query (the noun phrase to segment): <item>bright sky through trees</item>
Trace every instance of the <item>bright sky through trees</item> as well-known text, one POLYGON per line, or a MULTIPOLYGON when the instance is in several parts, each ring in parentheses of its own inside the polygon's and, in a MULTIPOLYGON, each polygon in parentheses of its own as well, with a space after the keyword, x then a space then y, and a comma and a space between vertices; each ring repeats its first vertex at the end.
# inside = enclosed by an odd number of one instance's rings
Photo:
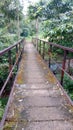
POLYGON ((30 5, 28 4, 33 4, 33 5, 40 0, 19 0, 21 4, 23 7, 23 14, 25 14, 26 16, 28 6, 30 5))

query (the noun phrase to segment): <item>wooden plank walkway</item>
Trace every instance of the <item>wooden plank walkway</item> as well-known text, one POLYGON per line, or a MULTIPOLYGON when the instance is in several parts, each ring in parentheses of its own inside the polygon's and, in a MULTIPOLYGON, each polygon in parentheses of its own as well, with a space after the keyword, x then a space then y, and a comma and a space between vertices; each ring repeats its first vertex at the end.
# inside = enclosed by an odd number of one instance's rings
POLYGON ((32 43, 26 43, 25 46, 23 57, 21 61, 20 66, 16 80, 14 89, 13 96, 10 106, 5 124, 4 130, 73 130, 73 109, 70 105, 68 101, 64 95, 55 77, 54 76, 45 64, 44 62, 34 47, 32 43))

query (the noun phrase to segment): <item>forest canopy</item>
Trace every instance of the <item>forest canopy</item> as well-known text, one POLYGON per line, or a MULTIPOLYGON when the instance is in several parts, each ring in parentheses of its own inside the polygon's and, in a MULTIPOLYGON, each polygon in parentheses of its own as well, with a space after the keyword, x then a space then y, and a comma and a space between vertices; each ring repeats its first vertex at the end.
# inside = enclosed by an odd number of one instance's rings
POLYGON ((48 39, 48 41, 56 42, 57 43, 66 46, 73 47, 73 0, 41 0, 33 5, 34 4, 30 3, 28 8, 28 12, 26 16, 24 16, 22 12, 23 8, 20 3, 19 0, 4 0, 0 2, 0 50, 1 50, 6 47, 13 43, 22 37, 36 36, 36 32, 39 37, 48 39))
POLYGON ((48 36, 48 40, 54 42, 58 43, 65 46, 73 47, 73 1, 71 0, 49 0, 51 1, 45 0, 47 1, 41 0, 41 1, 35 4, 34 6, 32 5, 29 6, 28 13, 29 19, 32 21, 33 20, 37 21, 38 18, 39 30, 38 28, 39 34, 39 36, 42 35, 42 37, 47 38, 48 36))
POLYGON ((19 39, 19 35, 21 34, 19 34, 21 31, 20 27, 20 23, 23 23, 21 22, 23 17, 22 10, 22 8, 20 4, 19 0, 2 0, 0 3, 0 50, 1 50, 6 47, 10 45, 11 44, 15 44, 13 43, 19 39))

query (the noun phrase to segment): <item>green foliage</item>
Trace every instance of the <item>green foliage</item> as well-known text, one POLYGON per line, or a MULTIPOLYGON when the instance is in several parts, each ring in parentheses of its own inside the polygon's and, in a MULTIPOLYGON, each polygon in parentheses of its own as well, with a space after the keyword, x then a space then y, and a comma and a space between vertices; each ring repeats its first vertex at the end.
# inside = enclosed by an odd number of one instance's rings
POLYGON ((66 74, 64 77, 64 87, 70 96, 73 101, 73 80, 71 80, 66 74))
POLYGON ((8 47, 13 44, 15 43, 13 42, 16 42, 18 38, 17 39, 17 35, 13 34, 8 34, 10 33, 7 34, 0 37, 0 50, 2 50, 8 47))
MULTIPOLYGON (((1 1, 0 2, 0 51, 1 51, 6 48, 10 46, 16 42, 18 41, 18 28, 22 27, 21 26, 21 24, 20 26, 22 18, 24 18, 22 14, 22 7, 20 5, 19 0, 3 0, 1 1)), ((0 91, 3 85, 6 80, 9 73, 8 53, 7 53, 2 56, 0 56, 0 91)), ((7 96, 5 98, 3 97, 0 98, 0 121, 2 117, 4 112, 5 108, 6 105, 8 100, 8 96, 10 92, 11 86, 12 85, 10 81, 7 84, 5 89, 4 92, 3 96, 7 96)), ((16 55, 15 56, 15 52, 16 48, 14 49, 12 49, 12 57, 11 57, 13 61, 12 60, 12 64, 14 64, 16 55)), ((15 68, 13 74, 13 79, 15 75, 16 73, 16 69, 18 68, 15 68)), ((23 28, 21 28, 20 31, 21 32, 23 28)))
POLYGON ((7 97, 3 98, 0 98, 0 119, 1 121, 4 111, 5 107, 7 103, 8 99, 7 97))
POLYGON ((58 14, 63 13, 64 13, 68 11, 72 10, 70 5, 68 1, 67 3, 65 0, 65 2, 62 0, 53 0, 47 3, 48 2, 46 2, 44 10, 46 10, 44 12, 44 16, 48 19, 55 18, 56 19, 60 19, 60 15, 58 14))
POLYGON ((36 19, 37 19, 37 18, 42 16, 42 13, 43 9, 41 5, 42 3, 41 2, 36 4, 33 6, 34 5, 30 5, 28 11, 29 17, 31 20, 36 19))
POLYGON ((21 32, 21 36, 27 37, 28 35, 28 28, 24 28, 22 34, 21 32))
POLYGON ((8 64, 4 63, 6 64, 0 64, 0 90, 2 86, 8 75, 8 64))
POLYGON ((49 41, 50 41, 60 44, 64 46, 71 47, 73 47, 73 25, 70 23, 66 24, 63 24, 58 27, 54 28, 52 32, 53 33, 49 32, 49 38, 50 36, 49 41))
MULTIPOLYGON (((22 6, 21 8, 19 0, 3 0, 0 4, 0 11, 1 15, 0 18, 0 42, 1 46, 8 46, 6 45, 1 45, 3 44, 9 44, 9 45, 15 42, 18 38, 17 39, 18 34, 17 30, 18 32, 18 26, 20 26, 20 22, 23 16, 22 13, 22 6), (6 43, 5 42, 6 40, 6 43)), ((3 47, 2 48, 3 50, 3 47)))
POLYGON ((54 0, 50 1, 52 0, 47 1, 47 0, 44 2, 45 1, 41 1, 34 5, 35 6, 31 5, 29 7, 28 14, 30 19, 32 20, 34 19, 41 18, 41 25, 39 29, 43 32, 45 38, 47 37, 51 37, 50 38, 49 40, 63 45, 66 46, 72 47, 73 42, 72 38, 73 39, 73 13, 72 14, 73 10, 73 3, 72 1, 64 0, 54 0))
POLYGON ((2 108, 0 108, 0 119, 1 121, 4 111, 4 109, 2 108))
POLYGON ((51 0, 53 1, 48 2, 48 5, 46 2, 45 8, 46 6, 45 10, 46 8, 45 16, 46 19, 42 22, 42 31, 44 31, 44 33, 43 33, 45 38, 48 37, 48 40, 52 42, 54 42, 60 44, 64 46, 71 47, 73 47, 73 15, 72 11, 73 13, 73 9, 72 0, 70 4, 69 1, 59 0, 61 1, 55 0, 51 0))
POLYGON ((22 30, 20 35, 25 37, 29 36, 27 37, 32 36, 36 33, 35 23, 35 20, 33 20, 33 23, 27 16, 24 21, 23 19, 21 25, 22 26, 20 26, 22 30))
POLYGON ((1 8, 0 9, 1 10, 0 13, 1 11, 4 15, 6 19, 6 22, 12 20, 10 19, 15 20, 16 20, 18 16, 18 13, 21 18, 21 7, 19 1, 20 0, 15 1, 17 0, 3 0, 3 1, 0 5, 1 8))

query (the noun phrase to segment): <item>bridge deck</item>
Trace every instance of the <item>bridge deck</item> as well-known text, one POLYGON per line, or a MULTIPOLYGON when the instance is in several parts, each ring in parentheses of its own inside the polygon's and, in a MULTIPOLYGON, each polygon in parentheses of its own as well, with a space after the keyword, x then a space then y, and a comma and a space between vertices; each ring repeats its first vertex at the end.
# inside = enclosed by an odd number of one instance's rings
POLYGON ((16 81, 12 100, 10 106, 6 121, 4 130, 73 130, 73 116, 72 109, 69 103, 65 97, 57 82, 56 78, 54 76, 50 71, 40 56, 35 49, 33 45, 34 44, 28 43, 25 45, 25 49, 18 73, 16 81))

